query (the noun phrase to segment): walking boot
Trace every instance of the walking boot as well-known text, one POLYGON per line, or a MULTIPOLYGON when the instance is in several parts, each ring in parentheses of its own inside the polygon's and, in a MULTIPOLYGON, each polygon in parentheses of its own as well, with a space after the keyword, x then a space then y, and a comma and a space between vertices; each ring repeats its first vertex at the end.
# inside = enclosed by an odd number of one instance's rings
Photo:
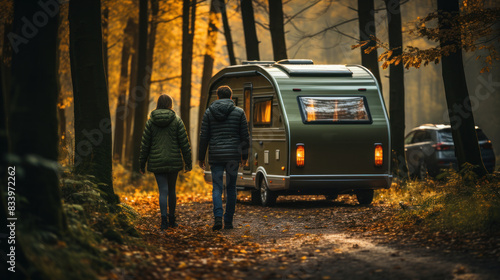
POLYGON ((222 217, 215 217, 214 222, 213 229, 212 227, 213 231, 214 231, 222 229, 222 217))
POLYGON ((178 227, 178 223, 177 225, 175 215, 171 214, 169 214, 169 227, 174 227, 172 228, 178 227))
POLYGON ((165 230, 168 229, 168 223, 167 216, 161 216, 161 230, 165 230))
POLYGON ((233 224, 232 222, 224 221, 224 229, 233 229, 234 227, 233 228, 233 224))

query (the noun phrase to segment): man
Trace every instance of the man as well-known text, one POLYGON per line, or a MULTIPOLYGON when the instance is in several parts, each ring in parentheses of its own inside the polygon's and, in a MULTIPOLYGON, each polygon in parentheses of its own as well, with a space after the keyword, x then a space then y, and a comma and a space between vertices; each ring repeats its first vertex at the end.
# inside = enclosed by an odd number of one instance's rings
POLYGON ((199 151, 199 164, 202 169, 205 169, 205 159, 207 147, 209 151, 209 162, 212 175, 213 187, 212 191, 214 220, 213 230, 220 230, 222 227, 222 219, 224 216, 224 229, 233 229, 233 218, 235 210, 236 198, 236 183, 239 165, 244 166, 248 158, 248 152, 249 136, 247 119, 244 112, 241 108, 236 107, 232 99, 232 89, 228 86, 220 86, 217 90, 218 99, 211 104, 203 116, 200 134, 199 151), (227 198, 225 215, 223 215, 222 199, 223 185, 223 177, 224 169, 226 172, 226 182, 227 198))

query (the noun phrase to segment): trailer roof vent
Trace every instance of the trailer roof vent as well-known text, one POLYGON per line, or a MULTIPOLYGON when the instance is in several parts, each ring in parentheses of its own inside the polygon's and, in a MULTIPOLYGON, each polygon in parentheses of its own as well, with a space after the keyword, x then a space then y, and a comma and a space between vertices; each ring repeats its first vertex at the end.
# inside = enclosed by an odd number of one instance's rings
POLYGON ((278 61, 277 64, 297 64, 301 65, 308 64, 306 65, 314 64, 313 60, 307 59, 285 59, 278 61))
POLYGON ((253 60, 251 61, 242 61, 242 65, 256 65, 269 64, 273 64, 276 62, 274 61, 261 61, 253 60))
POLYGON ((352 73, 346 66, 342 65, 324 65, 290 64, 281 64, 277 63, 273 65, 285 72, 290 76, 295 76, 318 77, 352 77, 352 73))

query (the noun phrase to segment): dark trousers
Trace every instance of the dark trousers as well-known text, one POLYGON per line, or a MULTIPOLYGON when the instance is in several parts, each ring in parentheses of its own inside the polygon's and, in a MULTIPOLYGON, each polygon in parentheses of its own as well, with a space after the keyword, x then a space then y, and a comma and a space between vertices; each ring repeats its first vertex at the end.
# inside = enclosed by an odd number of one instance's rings
POLYGON ((178 172, 170 172, 168 173, 155 173, 155 177, 158 185, 159 191, 159 200, 161 216, 167 216, 167 205, 168 207, 168 213, 173 216, 175 215, 176 201, 176 193, 175 189, 178 172))
POLYGON ((232 223, 235 210, 236 200, 237 198, 236 183, 238 172, 239 163, 235 161, 231 162, 211 164, 210 167, 212 174, 213 189, 212 191, 213 205, 213 209, 214 217, 224 217, 224 221, 227 223, 232 223), (222 195, 223 191, 223 175, 225 170, 226 172, 226 189, 227 193, 226 208, 225 214, 223 215, 222 195))

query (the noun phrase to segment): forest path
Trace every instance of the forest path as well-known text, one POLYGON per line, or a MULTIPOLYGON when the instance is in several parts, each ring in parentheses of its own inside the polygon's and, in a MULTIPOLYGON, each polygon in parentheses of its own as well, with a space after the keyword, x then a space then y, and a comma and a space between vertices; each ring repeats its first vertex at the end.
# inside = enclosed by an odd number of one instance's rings
POLYGON ((115 261, 118 267, 113 272, 113 278, 118 279, 498 279, 500 272, 500 260, 498 256, 478 257, 479 253, 457 246, 445 247, 439 237, 424 243, 418 238, 419 232, 407 232, 403 229, 387 228, 396 211, 385 205, 359 206, 349 196, 336 201, 329 201, 316 197, 281 197, 273 208, 251 205, 248 197, 240 196, 234 223, 235 229, 212 232, 212 205, 210 200, 205 198, 194 202, 179 203, 178 212, 179 228, 160 231, 156 196, 148 196, 130 203, 142 214, 138 227, 149 248, 124 246, 118 248, 115 261), (434 242, 440 247, 433 247, 434 242))

